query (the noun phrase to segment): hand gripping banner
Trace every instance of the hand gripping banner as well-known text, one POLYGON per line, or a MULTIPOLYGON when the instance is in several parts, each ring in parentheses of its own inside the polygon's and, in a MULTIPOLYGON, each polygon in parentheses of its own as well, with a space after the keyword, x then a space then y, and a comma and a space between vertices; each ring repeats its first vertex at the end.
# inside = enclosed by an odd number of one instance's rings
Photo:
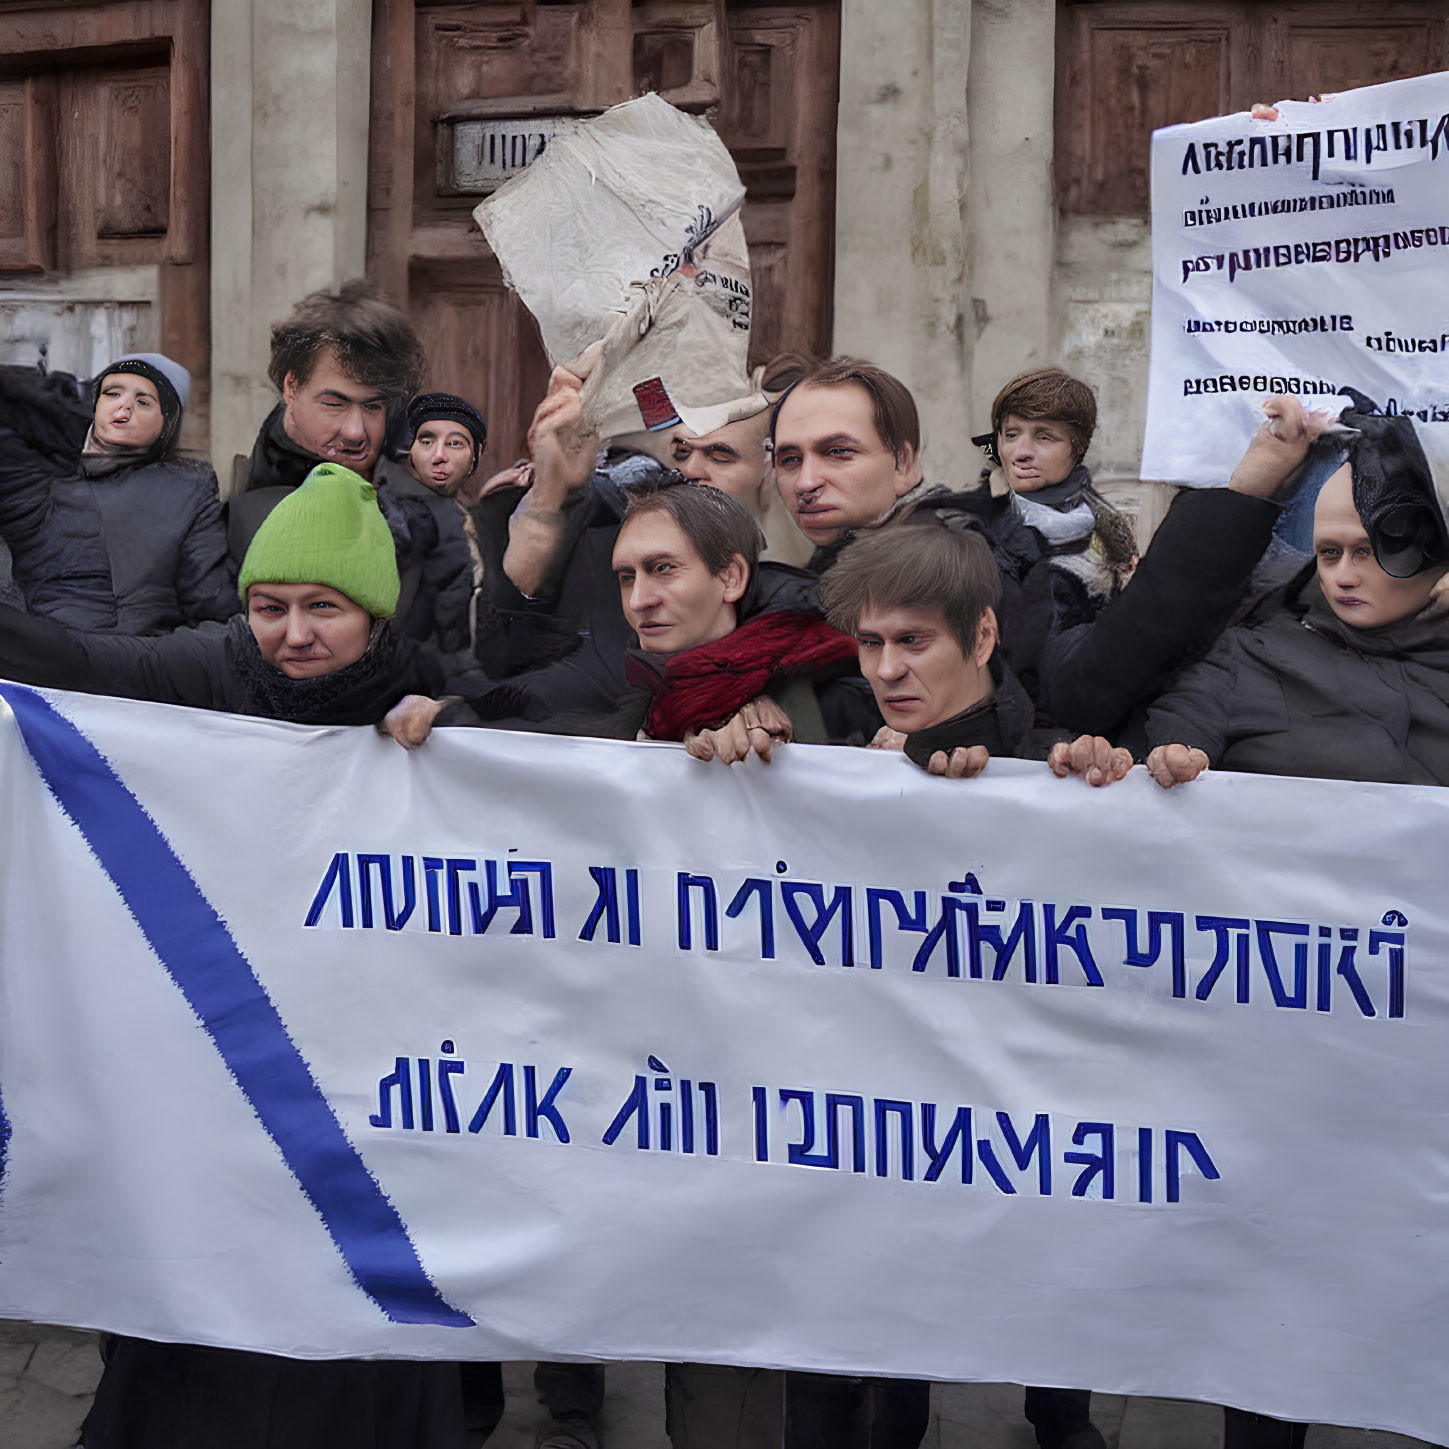
POLYGON ((0 684, 0 832, 0 1314, 306 1357, 651 1358, 1069 1385, 1203 1399, 1290 1417, 1449 1438, 1438 1351, 1449 1329, 1449 1149, 1443 791, 1219 775, 1165 794, 1141 774, 1102 791, 1006 760, 975 782, 940 781, 883 752, 790 746, 769 766, 701 766, 676 747, 443 730, 413 756, 368 730, 318 730, 0 684))

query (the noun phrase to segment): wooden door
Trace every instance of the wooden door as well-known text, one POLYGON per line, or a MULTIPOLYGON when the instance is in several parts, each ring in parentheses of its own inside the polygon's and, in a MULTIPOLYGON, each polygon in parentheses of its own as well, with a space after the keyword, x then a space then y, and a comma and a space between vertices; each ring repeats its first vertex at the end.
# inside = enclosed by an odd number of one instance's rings
POLYGON ((729 0, 537 0, 528 3, 430 3, 426 0, 375 0, 369 194, 369 273, 415 320, 430 355, 430 385, 461 394, 481 407, 491 430, 483 467, 499 468, 521 454, 528 419, 547 382, 547 363, 532 318, 507 288, 471 213, 481 196, 534 157, 526 137, 546 130, 552 117, 587 115, 649 90, 712 121, 735 157, 748 192, 743 214, 756 295, 750 356, 759 362, 784 346, 823 351, 830 345, 833 274, 835 122, 838 90, 839 0, 798 0, 792 4, 742 4, 729 0))
POLYGON ((1148 215, 1148 154, 1152 129, 1248 109, 1254 102, 1298 99, 1449 69, 1449 10, 1443 0, 1382 0, 1370 6, 1354 0, 1148 0, 1061 0, 1057 11, 1056 170, 1059 203, 1064 213, 1105 216, 1148 215))
POLYGON ((107 4, 53 4, 0 13, 0 361, 31 362, 43 356, 50 367, 88 377, 126 351, 162 351, 189 368, 194 381, 181 446, 197 456, 207 454, 209 345, 209 173, 207 107, 208 10, 206 0, 124 0, 107 4))

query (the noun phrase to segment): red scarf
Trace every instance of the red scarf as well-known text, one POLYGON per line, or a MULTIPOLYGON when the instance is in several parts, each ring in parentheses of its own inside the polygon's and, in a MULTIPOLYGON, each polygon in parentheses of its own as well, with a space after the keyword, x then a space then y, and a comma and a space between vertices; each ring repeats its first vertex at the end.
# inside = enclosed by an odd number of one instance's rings
POLYGON ((814 615, 780 611, 756 616, 719 640, 686 650, 658 665, 646 655, 630 655, 627 666, 630 682, 655 691, 645 721, 645 732, 652 739, 682 741, 689 731, 718 727, 761 693, 773 677, 832 677, 857 656, 856 642, 814 615))

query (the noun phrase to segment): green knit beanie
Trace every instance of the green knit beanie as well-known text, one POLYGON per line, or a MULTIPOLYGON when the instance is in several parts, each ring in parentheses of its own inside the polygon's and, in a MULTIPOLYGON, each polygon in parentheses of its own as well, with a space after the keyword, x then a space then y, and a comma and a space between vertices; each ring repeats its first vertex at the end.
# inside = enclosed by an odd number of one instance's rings
POLYGON ((390 618, 396 611, 400 589, 394 540, 378 505, 375 487, 345 466, 327 463, 317 465, 298 488, 276 505, 256 533, 244 558, 237 585, 244 605, 252 583, 321 584, 341 592, 376 618, 390 618))

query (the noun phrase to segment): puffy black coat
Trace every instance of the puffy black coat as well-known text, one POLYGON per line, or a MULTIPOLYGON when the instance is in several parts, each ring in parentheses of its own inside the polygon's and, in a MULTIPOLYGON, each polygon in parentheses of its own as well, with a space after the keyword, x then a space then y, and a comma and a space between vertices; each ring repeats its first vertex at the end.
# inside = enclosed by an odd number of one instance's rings
POLYGON ((1209 656, 1185 672, 1147 712, 1148 747, 1176 742, 1204 750, 1215 767, 1248 773, 1416 784, 1449 784, 1449 620, 1417 617, 1376 629, 1357 629, 1339 620, 1326 601, 1310 563, 1289 586, 1274 592, 1242 623, 1227 631, 1209 656))
POLYGON ((41 375, 29 368, 0 367, 0 535, 10 548, 14 576, 29 609, 74 628, 129 635, 155 634, 207 620, 225 620, 240 608, 229 561, 215 475, 207 464, 175 457, 128 464, 80 456, 91 415, 73 379, 63 374, 41 375))
POLYGON ((401 588, 394 626, 404 636, 427 643, 447 654, 471 648, 471 613, 474 590, 473 560, 466 536, 463 510, 455 500, 439 495, 413 479, 401 465, 393 465, 377 474, 379 503, 396 543, 401 588))
POLYGON ((1095 593, 1068 570, 1057 566, 1051 573, 1051 621, 1043 641, 1038 668, 1038 699, 1046 715, 1071 731, 1113 736, 1120 734, 1129 715, 1164 690, 1180 670, 1203 657, 1242 606, 1281 509, 1274 503, 1221 488, 1183 490, 1174 500, 1126 588, 1112 594, 1095 593))

